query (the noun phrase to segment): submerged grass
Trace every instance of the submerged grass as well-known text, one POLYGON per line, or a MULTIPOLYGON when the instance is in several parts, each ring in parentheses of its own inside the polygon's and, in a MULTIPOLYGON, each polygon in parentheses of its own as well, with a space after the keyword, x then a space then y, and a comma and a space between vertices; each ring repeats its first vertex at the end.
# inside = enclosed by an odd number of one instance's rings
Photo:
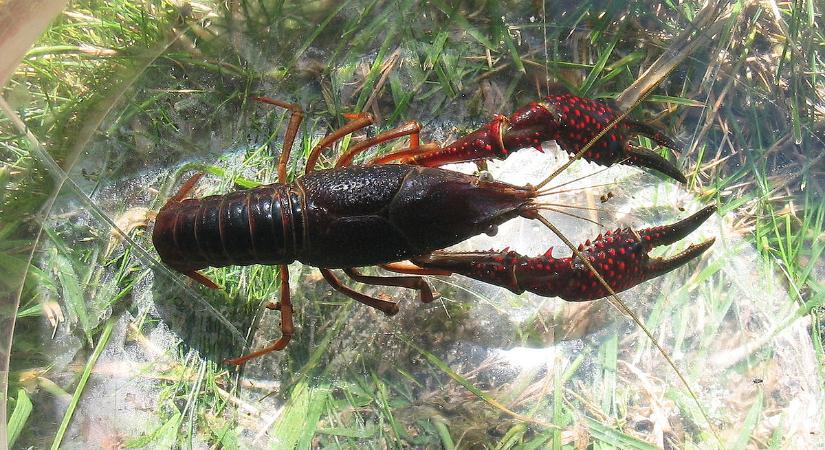
MULTIPOLYGON (((660 363, 648 363, 650 344, 597 304, 565 311, 535 309, 518 325, 498 323, 509 309, 522 311, 534 301, 526 296, 502 299, 500 293, 438 283, 443 301, 425 308, 407 301, 401 319, 391 322, 330 292, 309 268, 291 267, 298 332, 284 353, 257 360, 236 373, 218 362, 244 350, 227 325, 193 306, 192 297, 216 309, 256 347, 279 336, 277 316, 260 307, 279 294, 275 267, 236 267, 206 271, 225 290, 213 293, 175 283, 133 249, 151 246, 140 219, 127 228, 132 241, 112 241, 110 227, 85 210, 75 191, 57 189, 47 168, 32 155, 31 143, 1 120, 2 269, 24 282, 12 355, 9 435, 22 447, 59 446, 69 428, 93 445, 139 447, 268 445, 286 447, 421 446, 515 448, 570 448, 589 445, 641 448, 713 441, 701 413, 660 363), (489 347, 530 346, 560 350, 577 341, 577 355, 569 361, 547 352, 548 365, 509 375, 499 361, 466 343, 489 347), (120 393, 152 404, 151 414, 133 412, 121 420, 96 397, 120 393), (514 334, 505 339, 474 324, 473 301, 500 315, 483 317, 514 334), (51 194, 57 195, 56 207, 43 210, 51 194), (40 242, 31 238, 40 226, 45 232, 40 242), (678 421, 661 415, 678 410, 678 421)), ((445 140, 471 130, 495 113, 506 113, 546 91, 548 81, 591 97, 616 98, 701 14, 703 4, 581 3, 575 5, 480 2, 263 1, 178 6, 170 2, 75 2, 33 48, 3 95, 62 169, 111 220, 121 225, 137 205, 157 209, 189 169, 213 175, 198 195, 273 182, 287 112, 249 102, 249 96, 263 94, 301 103, 308 114, 288 168, 290 178, 302 173, 306 155, 320 136, 343 123, 342 112, 371 111, 386 128, 408 119, 422 120, 432 139, 445 140)), ((692 189, 705 200, 714 200, 770 265, 780 270, 793 297, 782 328, 807 317, 818 363, 824 362, 821 325, 825 205, 822 201, 822 72, 818 51, 824 41, 813 2, 783 4, 766 11, 760 3, 735 2, 715 19, 718 33, 674 69, 637 113, 673 130, 696 130, 680 158, 689 170, 692 189)), ((736 305, 718 275, 727 261, 720 258, 644 299, 646 326, 668 339, 674 355, 729 339, 738 344, 749 324, 728 321, 736 305), (704 311, 691 312, 697 289, 708 301, 704 311)), ((726 447, 782 446, 788 420, 771 429, 760 428, 760 418, 774 401, 760 392, 737 425, 720 416, 726 447)), ((741 382, 772 355, 753 346, 733 369, 741 382)), ((320 160, 325 167, 334 162, 334 150, 320 160)), ((698 383, 700 370, 683 369, 698 383)))

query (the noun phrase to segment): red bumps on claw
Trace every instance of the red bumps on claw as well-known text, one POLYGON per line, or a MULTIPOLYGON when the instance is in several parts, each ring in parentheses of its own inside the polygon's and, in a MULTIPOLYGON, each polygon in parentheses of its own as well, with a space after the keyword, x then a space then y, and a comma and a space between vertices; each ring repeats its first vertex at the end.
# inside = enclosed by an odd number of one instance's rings
MULTIPOLYGON (((414 263, 422 268, 443 269, 489 283, 499 285, 517 293, 529 291, 542 296, 557 296, 569 301, 583 301, 606 297, 609 293, 582 261, 575 256, 564 258, 552 258, 552 247, 543 256, 527 257, 514 252, 452 252, 438 251, 426 256, 412 259, 414 263)), ((712 204, 687 218, 673 224, 645 229, 635 233, 629 228, 617 230, 599 237, 589 244, 579 246, 580 253, 592 263, 614 292, 620 292, 679 267, 697 257, 713 244, 713 239, 692 245, 679 254, 669 258, 651 258, 648 253, 652 248, 673 243, 683 238, 699 226, 717 210, 712 204)))
MULTIPOLYGON (((582 156, 586 160, 607 166, 621 163, 655 170, 685 184, 686 179, 674 165, 653 151, 632 145, 630 140, 633 135, 641 135, 649 137, 658 144, 678 151, 678 146, 661 132, 647 125, 634 121, 624 120, 612 128, 582 156)), ((576 154, 604 128, 621 116, 621 111, 611 102, 578 97, 568 93, 547 96, 545 100, 549 106, 559 112, 558 125, 553 131, 552 139, 556 140, 561 148, 571 154, 576 154)))

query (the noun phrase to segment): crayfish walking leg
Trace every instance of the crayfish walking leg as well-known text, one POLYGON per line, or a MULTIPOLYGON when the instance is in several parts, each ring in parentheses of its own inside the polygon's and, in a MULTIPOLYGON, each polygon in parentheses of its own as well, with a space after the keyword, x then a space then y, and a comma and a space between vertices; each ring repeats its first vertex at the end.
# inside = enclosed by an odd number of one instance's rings
MULTIPOLYGON (((409 136, 410 142, 410 148, 417 149, 419 145, 420 124, 415 121, 409 121, 396 128, 391 129, 365 141, 355 144, 336 160, 335 169, 350 165, 354 157, 360 153, 379 144, 403 137, 409 136)), ((420 276, 401 276, 389 277, 367 276, 362 275, 352 268, 345 268, 344 272, 351 278, 363 284, 402 287, 417 290, 422 303, 431 303, 435 297, 429 284, 420 276)), ((373 116, 367 113, 349 115, 354 121, 326 136, 313 148, 308 157, 305 173, 313 172, 322 151, 344 136, 373 123, 373 116)), ((360 293, 346 286, 327 268, 320 268, 322 275, 329 284, 339 292, 361 303, 383 312, 389 316, 397 314, 399 309, 397 302, 373 297, 360 293)))
MULTIPOLYGON (((178 213, 186 196, 204 174, 200 173, 194 175, 185 182, 175 195, 171 197, 161 209, 159 216, 164 213, 168 214, 171 219, 164 221, 158 220, 153 235, 153 240, 158 251, 165 250, 161 257, 168 252, 172 254, 171 260, 181 259, 176 253, 177 249, 173 244, 171 250, 167 249, 171 245, 162 243, 168 242, 167 236, 175 236, 178 228, 186 225, 187 220, 193 216, 178 213)), ((240 357, 226 360, 228 364, 241 364, 251 359, 269 352, 285 348, 294 333, 293 310, 290 295, 288 271, 287 265, 279 263, 280 283, 280 299, 274 308, 280 310, 281 320, 281 337, 268 347, 240 357)), ((279 158, 278 169, 278 182, 286 182, 286 168, 291 148, 303 118, 303 111, 299 105, 265 97, 258 97, 253 100, 285 108, 291 112, 284 138, 283 150, 279 158)), ((196 270, 187 267, 170 264, 174 268, 207 287, 217 289, 219 286, 196 270)), ((215 219, 219 222, 218 231, 223 234, 221 223, 226 219, 221 215, 220 219, 215 219)), ((207 216, 203 215, 203 220, 207 220, 207 216)), ((205 251, 199 248, 199 254, 205 251)), ((200 211, 204 206, 197 206, 200 211)), ((223 243, 223 235, 219 241, 223 243)), ((194 217, 201 217, 201 213, 194 217)), ((216 212, 222 211, 220 207, 216 212)))

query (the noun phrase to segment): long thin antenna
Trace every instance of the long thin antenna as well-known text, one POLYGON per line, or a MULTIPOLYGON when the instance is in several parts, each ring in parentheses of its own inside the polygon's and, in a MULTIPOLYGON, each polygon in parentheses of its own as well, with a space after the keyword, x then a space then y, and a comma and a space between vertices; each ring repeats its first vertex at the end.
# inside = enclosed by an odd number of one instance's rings
POLYGON ((546 207, 550 208, 554 207, 574 209, 580 210, 591 211, 601 211, 603 208, 596 207, 582 206, 569 204, 549 202, 537 202, 533 205, 540 207, 546 207))
MULTIPOLYGON (((562 183, 554 186, 545 188, 537 192, 541 195, 546 192, 562 192, 555 190, 559 188, 576 182, 587 178, 595 176, 604 172, 610 169, 610 167, 605 167, 595 172, 583 175, 579 177, 562 183)), ((621 164, 627 160, 627 158, 616 163, 621 164)), ((616 183, 609 183, 608 184, 604 184, 601 186, 612 184, 616 183)), ((592 187, 597 187, 600 185, 589 186, 592 187)))
MULTIPOLYGON (((573 187, 568 189, 556 190, 557 187, 547 188, 541 191, 537 191, 536 197, 539 197, 581 191, 587 189, 599 188, 602 187, 615 186, 619 183, 613 182, 608 183, 604 183, 578 187, 573 187)), ((563 186, 570 183, 566 183, 559 186, 563 186)))
POLYGON ((604 224, 599 223, 599 222, 589 218, 573 213, 565 211, 558 209, 546 204, 538 204, 537 207, 542 210, 546 210, 551 211, 577 219, 589 222, 603 228, 605 228, 604 224))
POLYGON ((647 327, 631 309, 625 304, 591 263, 565 235, 559 229, 543 216, 538 214, 537 219, 546 226, 564 242, 572 251, 575 256, 583 263, 610 295, 609 295, 613 302, 610 302, 621 312, 631 318, 634 322, 644 333, 664 358, 668 364, 674 371, 701 413, 712 433, 719 443, 722 448, 725 448, 721 438, 710 420, 709 416, 700 402, 698 397, 680 371, 670 356, 665 350, 647 327))

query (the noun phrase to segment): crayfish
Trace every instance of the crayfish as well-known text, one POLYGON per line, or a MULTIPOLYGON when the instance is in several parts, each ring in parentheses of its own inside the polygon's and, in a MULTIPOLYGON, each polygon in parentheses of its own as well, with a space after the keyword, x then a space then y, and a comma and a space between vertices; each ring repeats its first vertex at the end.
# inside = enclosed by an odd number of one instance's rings
POLYGON ((345 286, 331 270, 342 269, 351 279, 368 284, 416 289, 422 302, 431 302, 436 295, 422 276, 460 274, 519 293, 526 291, 576 301, 597 299, 631 287, 676 268, 697 257, 713 243, 712 239, 692 246, 672 258, 650 258, 650 249, 680 240, 704 222, 716 209, 711 205, 674 224, 635 231, 628 228, 608 232, 574 249, 570 257, 554 258, 550 251, 534 258, 511 252, 453 252, 442 250, 480 233, 493 233, 497 226, 518 216, 552 225, 539 213, 544 190, 539 186, 519 186, 439 168, 448 163, 504 158, 515 151, 554 139, 565 151, 601 165, 628 164, 654 170, 682 183, 686 181, 679 169, 657 153, 631 144, 632 135, 644 135, 663 146, 675 149, 675 142, 647 124, 623 119, 618 109, 607 102, 563 94, 554 94, 520 108, 508 117, 497 115, 486 125, 446 146, 419 143, 419 125, 412 121, 359 143, 339 157, 334 169, 314 170, 320 152, 347 134, 374 122, 369 114, 354 115, 351 122, 322 139, 309 154, 305 175, 287 183, 285 166, 304 113, 300 106, 268 98, 256 99, 292 111, 279 161, 277 183, 227 194, 194 199, 185 198, 202 174, 193 175, 158 212, 152 240, 164 264, 211 288, 219 287, 197 271, 204 268, 256 264, 279 265, 281 278, 280 301, 271 307, 280 311, 282 337, 267 347, 226 362, 237 365, 268 352, 283 349, 293 336, 293 325, 287 265, 296 260, 317 267, 332 287, 353 299, 393 316, 399 309, 396 301, 371 297, 345 286), (371 146, 408 135, 409 147, 374 159, 365 165, 351 165, 353 158, 371 146), (397 276, 365 276, 355 268, 376 265, 405 274, 397 276))

